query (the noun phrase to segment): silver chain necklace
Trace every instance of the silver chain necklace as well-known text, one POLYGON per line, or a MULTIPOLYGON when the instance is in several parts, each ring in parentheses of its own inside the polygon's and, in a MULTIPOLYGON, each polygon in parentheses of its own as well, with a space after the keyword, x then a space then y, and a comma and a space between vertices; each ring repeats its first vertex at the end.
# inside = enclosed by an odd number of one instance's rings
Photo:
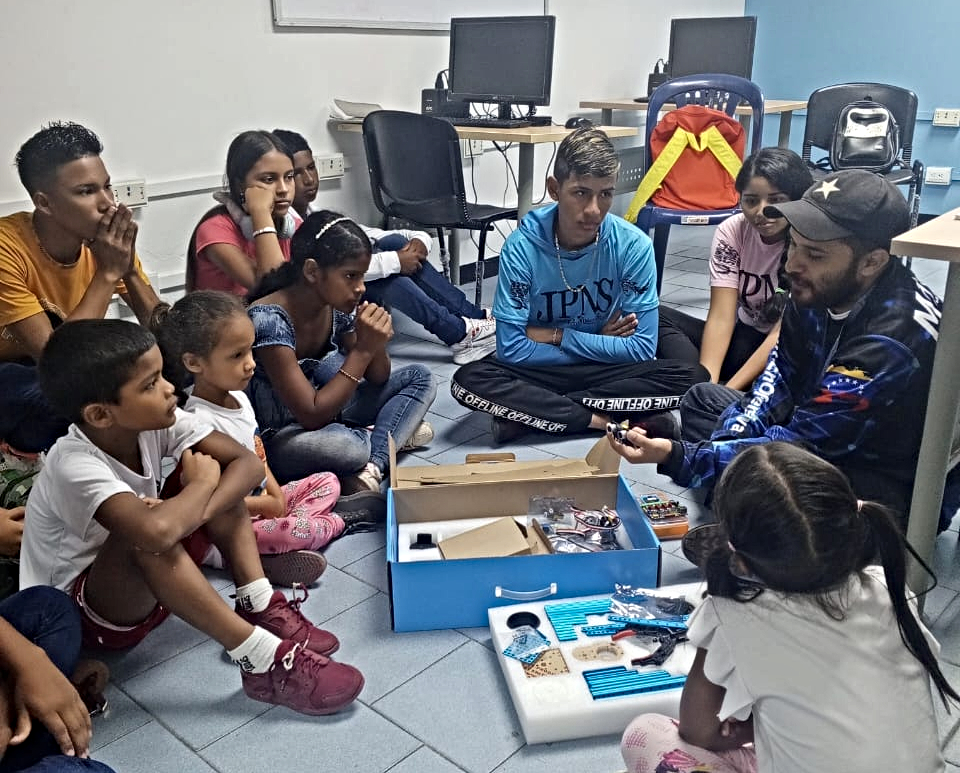
MULTIPOLYGON (((561 278, 567 290, 572 293, 581 292, 585 292, 587 286, 582 284, 575 288, 570 286, 565 276, 560 251, 560 247, 556 230, 554 228, 554 241, 557 261, 561 278)), ((595 251, 589 274, 592 275, 596 260, 596 253, 595 251)), ((598 230, 593 243, 596 247, 599 239, 599 230, 598 230)))

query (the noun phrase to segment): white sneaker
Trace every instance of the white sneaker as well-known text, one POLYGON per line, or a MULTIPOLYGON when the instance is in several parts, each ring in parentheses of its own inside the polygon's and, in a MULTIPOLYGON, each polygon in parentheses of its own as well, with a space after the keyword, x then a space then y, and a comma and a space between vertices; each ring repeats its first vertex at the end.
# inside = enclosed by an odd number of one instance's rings
POLYGON ((486 356, 496 350, 496 320, 490 316, 489 318, 479 319, 464 318, 467 332, 463 340, 451 346, 453 353, 453 363, 460 365, 474 361, 486 356))
POLYGON ((434 431, 431 425, 427 421, 422 421, 413 434, 403 445, 398 448, 398 451, 408 451, 427 446, 434 438, 434 431))
POLYGON ((341 495, 348 495, 363 491, 381 492, 382 472, 371 462, 367 462, 364 468, 358 472, 348 477, 344 478, 341 482, 341 495))

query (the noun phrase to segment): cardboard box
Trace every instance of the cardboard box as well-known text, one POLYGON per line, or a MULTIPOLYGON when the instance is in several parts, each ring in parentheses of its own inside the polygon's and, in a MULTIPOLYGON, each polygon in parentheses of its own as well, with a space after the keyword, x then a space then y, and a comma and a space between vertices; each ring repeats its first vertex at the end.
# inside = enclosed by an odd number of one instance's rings
POLYGON ((514 519, 509 517, 499 519, 490 524, 467 531, 438 543, 439 550, 445 560, 491 557, 501 557, 531 554, 531 548, 525 536, 514 519))
MULTIPOLYGON (((651 692, 593 699, 583 674, 590 670, 617 667, 644 672, 662 668, 674 676, 688 674, 697 649, 690 643, 680 643, 662 666, 632 666, 631 660, 648 654, 651 645, 632 637, 615 642, 622 654, 618 657, 610 654, 611 636, 585 636, 577 625, 576 641, 560 641, 544 609, 545 603, 524 603, 489 610, 489 621, 492 643, 498 657, 508 689, 527 743, 531 744, 622 733, 631 720, 640 714, 657 713, 674 717, 678 715, 681 687, 651 692), (538 630, 550 640, 550 647, 560 651, 566 672, 535 675, 539 670, 527 668, 518 660, 503 654, 513 639, 513 630, 508 624, 509 617, 516 612, 531 613, 540 619, 538 630), (604 645, 608 648, 601 660, 582 660, 572 655, 579 647, 604 645)), ((700 603, 705 583, 693 583, 656 589, 656 596, 683 596, 696 606, 700 603)), ((606 614, 598 614, 586 618, 588 625, 607 623, 606 614)), ((570 602, 609 598, 612 591, 604 595, 566 600, 570 602)), ((552 653, 551 663, 557 663, 556 653, 552 653)))
POLYGON ((487 609, 527 600, 564 598, 612 592, 617 582, 645 588, 659 585, 661 545, 625 481, 618 474, 620 459, 602 437, 585 459, 524 462, 511 461, 502 454, 483 455, 461 465, 399 468, 392 462, 387 514, 387 556, 393 630, 405 631, 487 626, 487 609), (623 533, 633 549, 590 553, 564 553, 433 561, 425 560, 399 561, 398 525, 442 521, 516 516, 527 512, 532 495, 572 496, 580 507, 597 509, 614 504, 621 518, 623 533))
POLYGON ((439 551, 445 560, 457 560, 469 558, 500 557, 523 555, 548 554, 553 552, 547 537, 538 523, 534 522, 529 527, 523 526, 514 519, 506 517, 498 519, 492 523, 468 531, 438 542, 439 551))

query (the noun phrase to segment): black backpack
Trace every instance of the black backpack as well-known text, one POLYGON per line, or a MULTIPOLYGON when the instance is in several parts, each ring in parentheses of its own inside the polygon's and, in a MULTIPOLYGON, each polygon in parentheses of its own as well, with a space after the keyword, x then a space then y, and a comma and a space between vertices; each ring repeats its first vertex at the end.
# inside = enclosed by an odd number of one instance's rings
POLYGON ((861 100, 845 105, 839 113, 830 150, 830 165, 835 170, 855 168, 878 172, 887 172, 898 162, 900 151, 900 131, 894 116, 888 108, 881 104, 870 100, 861 100))

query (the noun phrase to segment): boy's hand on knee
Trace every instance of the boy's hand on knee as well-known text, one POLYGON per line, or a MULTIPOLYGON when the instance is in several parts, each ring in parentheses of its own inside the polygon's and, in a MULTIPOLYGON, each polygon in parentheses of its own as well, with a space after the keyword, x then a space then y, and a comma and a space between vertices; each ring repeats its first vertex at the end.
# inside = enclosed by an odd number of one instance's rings
POLYGON ((426 257, 426 250, 422 244, 416 240, 411 240, 397 252, 401 267, 400 273, 408 276, 416 273, 422 269, 422 262, 426 257))
POLYGON ((183 452, 180 461, 182 469, 181 476, 181 482, 184 487, 192 483, 206 483, 210 488, 215 489, 219 483, 221 472, 220 462, 208 455, 188 449, 183 452))
POLYGON ((14 681, 14 702, 17 713, 16 724, 10 743, 17 744, 26 739, 30 732, 32 716, 47 728, 56 741, 62 753, 69 756, 87 757, 92 731, 89 713, 77 691, 67 678, 56 668, 43 651, 37 648, 35 657, 30 657, 26 667, 20 668, 11 676, 14 681))

